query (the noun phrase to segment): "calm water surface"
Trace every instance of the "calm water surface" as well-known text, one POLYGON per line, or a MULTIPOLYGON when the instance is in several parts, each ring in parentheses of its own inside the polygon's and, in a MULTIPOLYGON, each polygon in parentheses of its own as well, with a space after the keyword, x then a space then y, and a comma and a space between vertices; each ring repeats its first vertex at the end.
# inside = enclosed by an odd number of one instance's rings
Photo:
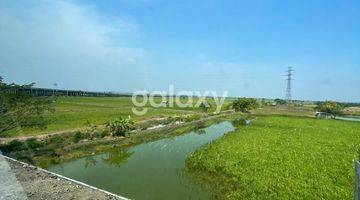
POLYGON ((340 120, 351 121, 355 121, 360 122, 360 116, 336 116, 336 119, 340 120))
POLYGON ((234 127, 228 122, 224 122, 209 127, 198 133, 192 132, 179 136, 159 140, 138 145, 125 150, 118 149, 102 154, 80 159, 74 161, 53 166, 50 171, 72 178, 131 199, 209 199, 211 196, 211 192, 192 177, 184 175, 185 160, 190 154, 205 144, 220 137, 227 132, 234 130, 234 127))

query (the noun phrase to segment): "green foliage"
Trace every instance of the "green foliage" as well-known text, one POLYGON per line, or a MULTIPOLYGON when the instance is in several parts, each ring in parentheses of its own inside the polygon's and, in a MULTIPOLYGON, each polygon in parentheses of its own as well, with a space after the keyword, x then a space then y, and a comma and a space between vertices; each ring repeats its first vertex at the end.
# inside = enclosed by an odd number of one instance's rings
POLYGON ((65 140, 63 136, 59 135, 55 136, 54 136, 50 138, 49 143, 56 144, 60 144, 65 140))
POLYGON ((173 123, 177 121, 182 121, 186 118, 179 116, 170 116, 166 118, 167 119, 163 121, 163 124, 167 125, 173 123))
MULTIPOLYGON (((132 114, 132 104, 131 97, 57 97, 55 105, 55 112, 50 115, 44 115, 45 119, 51 122, 47 126, 46 130, 40 130, 32 128, 24 128, 20 131, 15 130, 4 133, 2 136, 8 136, 13 137, 23 135, 39 135, 51 132, 75 129, 81 128, 85 128, 87 120, 98 126, 104 124, 109 120, 120 116, 125 117, 132 114)), ((140 121, 155 118, 172 116, 177 115, 186 115, 190 112, 198 114, 204 114, 199 108, 182 108, 175 106, 176 107, 156 108, 148 107, 148 112, 142 116, 134 116, 132 121, 140 121)), ((156 97, 155 99, 161 101, 161 99, 156 97)), ((213 104, 209 99, 208 101, 213 104)))
POLYGON ((93 135, 95 136, 93 137, 99 138, 103 138, 110 135, 110 134, 108 130, 102 130, 100 131, 96 131, 93 135))
POLYGON ((311 118, 268 116, 259 116, 252 126, 241 128, 198 150, 187 159, 187 166, 190 171, 198 174, 209 182, 220 199, 323 199, 353 199, 355 174, 353 167, 353 160, 357 158, 360 141, 360 123, 354 122, 318 120, 311 118))
POLYGON ((190 122, 198 120, 202 118, 202 116, 200 115, 188 115, 190 116, 186 116, 184 120, 184 122, 190 122))
POLYGON ((85 137, 89 139, 93 139, 94 135, 97 131, 97 126, 93 124, 88 120, 87 120, 85 124, 85 129, 84 134, 85 132, 85 137))
POLYGON ((25 143, 18 140, 13 140, 9 143, 8 148, 11 151, 19 151, 24 150, 26 149, 26 145, 24 144, 25 143))
POLYGON ((32 157, 27 153, 28 154, 18 151, 15 152, 10 156, 20 161, 25 162, 31 164, 35 164, 35 163, 32 157))
POLYGON ((250 117, 248 116, 241 116, 237 118, 232 121, 232 125, 236 127, 241 126, 247 125, 247 124, 250 119, 250 117))
POLYGON ((258 107, 258 102, 257 104, 256 99, 252 98, 238 98, 238 99, 234 101, 232 105, 233 109, 235 109, 236 112, 249 112, 249 111, 258 107))
POLYGON ((210 102, 205 101, 201 102, 201 104, 199 106, 199 107, 203 112, 207 112, 211 107, 212 106, 208 103, 210 102))
POLYGON ((125 136, 129 131, 134 129, 134 122, 130 119, 125 119, 120 117, 120 118, 117 119, 113 121, 110 121, 106 123, 106 127, 107 127, 112 136, 125 136))
POLYGON ((280 99, 276 99, 274 100, 277 105, 285 105, 287 103, 286 100, 280 99))
POLYGON ((26 88, 30 88, 35 84, 24 85, 8 84, 4 83, 2 78, 0 76, 0 135, 6 132, 19 128, 33 127, 45 129, 49 121, 45 119, 44 114, 53 111, 52 102, 53 104, 53 99, 46 97, 35 97, 27 93, 24 89, 26 88))
POLYGON ((36 138, 29 138, 31 139, 27 139, 25 142, 26 146, 30 149, 34 149, 39 148, 43 146, 41 143, 36 140, 36 138))
POLYGON ((85 136, 82 132, 78 131, 73 135, 73 142, 76 143, 77 143, 81 140, 85 138, 85 136))
POLYGON ((322 112, 325 112, 331 114, 335 116, 336 115, 342 114, 343 107, 338 103, 333 101, 325 101, 325 102, 318 104, 315 108, 315 110, 322 112))

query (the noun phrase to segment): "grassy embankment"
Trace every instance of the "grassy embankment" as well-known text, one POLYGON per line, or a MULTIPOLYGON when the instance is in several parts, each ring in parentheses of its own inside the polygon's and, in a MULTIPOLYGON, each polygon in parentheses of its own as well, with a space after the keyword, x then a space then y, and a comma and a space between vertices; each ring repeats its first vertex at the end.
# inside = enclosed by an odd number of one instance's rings
MULTIPOLYGON (((130 115, 135 122, 160 117, 165 117, 177 115, 192 114, 204 114, 200 108, 190 108, 168 107, 154 108, 147 104, 148 111, 145 115, 141 116, 134 115, 131 110, 133 106, 132 104, 131 97, 60 97, 55 104, 55 112, 47 115, 46 117, 50 122, 48 126, 45 130, 31 129, 20 129, 5 133, 1 133, 0 137, 10 137, 29 136, 44 135, 48 133, 53 133, 59 131, 70 131, 76 129, 80 129, 85 127, 87 122, 88 121, 96 125, 101 125, 112 119, 119 117, 127 117, 130 115)), ((156 98, 156 102, 161 102, 161 98, 156 98)), ((211 104, 215 105, 213 101, 209 100, 211 104)), ((216 107, 214 105, 212 109, 216 107)))
POLYGON ((190 171, 199 175, 214 185, 213 189, 218 189, 216 193, 220 198, 229 199, 353 199, 354 185, 354 174, 353 161, 357 156, 360 143, 360 123, 332 120, 320 120, 306 117, 284 116, 258 116, 251 126, 240 127, 235 131, 208 145, 193 154, 187 161, 187 166, 190 171))
MULTIPOLYGON (((105 151, 114 147, 114 146, 123 147, 172 135, 194 129, 201 124, 193 124, 191 123, 210 116, 214 108, 206 112, 198 108, 188 108, 170 107, 152 108, 149 104, 145 107, 149 109, 148 114, 141 116, 137 116, 133 114, 131 110, 132 106, 131 98, 127 97, 60 97, 55 104, 55 113, 47 115, 50 123, 47 129, 41 131, 37 129, 22 129, 10 132, 0 136, 6 136, 9 143, 0 147, 6 154, 17 159, 45 167, 52 163, 57 163, 105 151), (130 115, 135 122, 136 132, 128 135, 127 137, 111 137, 109 131, 103 126, 107 121, 112 120, 118 117, 127 117, 130 115), (169 125, 169 128, 164 128, 160 130, 152 130, 144 131, 148 128, 160 124, 169 125), (172 126, 177 121, 181 121, 186 123, 178 126, 172 126), (38 137, 46 135, 48 137, 38 137), (13 139, 18 137, 18 141, 13 139), (88 120, 91 124, 87 124, 88 120), (97 125, 96 129, 93 125, 97 125)), ((156 102, 161 102, 161 98, 156 98, 156 102)), ((207 100, 213 105, 213 101, 207 100)), ((211 123, 212 119, 205 123, 211 123)))
POLYGON ((125 137, 112 137, 108 135, 101 135, 107 131, 98 130, 90 134, 86 133, 78 132, 74 134, 69 133, 48 138, 43 141, 38 141, 34 139, 29 139, 23 142, 19 141, 14 142, 14 141, 7 145, 0 146, 0 147, 8 156, 45 168, 53 164, 54 164, 107 151, 120 150, 120 151, 130 146, 162 138, 174 136, 188 132, 198 130, 217 122, 234 119, 240 115, 233 112, 233 114, 224 114, 206 117, 207 118, 186 118, 182 124, 177 124, 171 123, 162 128, 152 130, 146 130, 138 129, 130 133, 125 137))

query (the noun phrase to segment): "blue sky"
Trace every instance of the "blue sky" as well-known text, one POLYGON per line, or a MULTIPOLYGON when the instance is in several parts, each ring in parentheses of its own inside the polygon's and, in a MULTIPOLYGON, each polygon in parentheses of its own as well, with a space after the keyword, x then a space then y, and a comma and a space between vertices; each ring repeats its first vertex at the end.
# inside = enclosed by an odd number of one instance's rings
POLYGON ((273 0, 253 1, 187 1, 143 0, 118 0, 102 1, 98 0, 52 1, 41 0, 31 1, 11 1, 1 0, 0 5, 0 73, 6 81, 21 83, 36 82, 38 87, 52 87, 53 83, 57 83, 59 88, 104 91, 131 92, 138 90, 167 90, 169 84, 173 84, 176 90, 214 90, 219 92, 228 91, 230 96, 281 98, 285 96, 285 71, 289 65, 294 67, 293 97, 297 99, 316 100, 332 100, 360 102, 360 1, 330 1, 326 0, 306 1, 277 1, 273 0))

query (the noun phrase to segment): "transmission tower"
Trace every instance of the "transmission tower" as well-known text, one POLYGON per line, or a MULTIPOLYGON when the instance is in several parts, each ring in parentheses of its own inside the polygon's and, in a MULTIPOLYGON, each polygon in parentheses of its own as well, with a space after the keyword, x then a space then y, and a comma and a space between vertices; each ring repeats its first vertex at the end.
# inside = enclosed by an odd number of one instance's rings
POLYGON ((290 103, 292 99, 291 92, 292 88, 291 90, 292 86, 292 81, 293 79, 292 78, 294 69, 293 71, 292 67, 288 67, 287 73, 286 77, 287 76, 286 80, 287 80, 286 96, 285 98, 288 103, 290 103))

